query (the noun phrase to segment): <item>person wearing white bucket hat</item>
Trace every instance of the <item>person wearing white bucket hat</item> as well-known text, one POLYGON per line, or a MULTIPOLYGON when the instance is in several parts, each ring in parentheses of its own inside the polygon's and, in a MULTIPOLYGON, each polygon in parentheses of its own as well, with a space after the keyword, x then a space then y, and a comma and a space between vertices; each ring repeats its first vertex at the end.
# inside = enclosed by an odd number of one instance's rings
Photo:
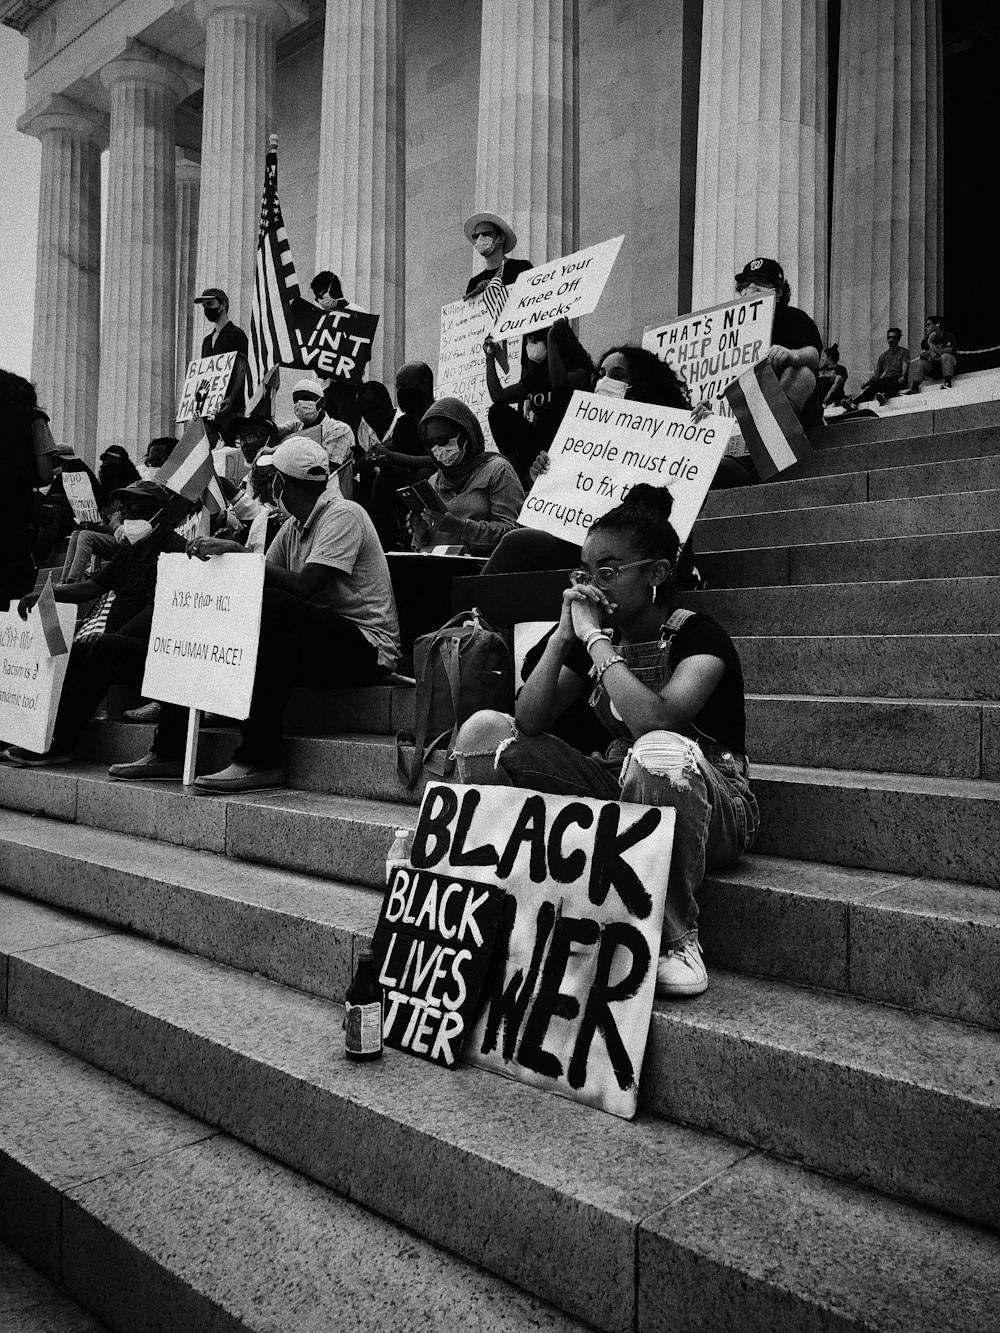
POLYGON ((467 299, 480 294, 498 274, 503 285, 510 286, 519 274, 531 268, 533 264, 528 260, 508 258, 509 254, 517 245, 517 237, 512 227, 498 215, 486 211, 473 214, 464 224, 464 233, 480 257, 485 261, 486 267, 471 277, 464 294, 467 299))

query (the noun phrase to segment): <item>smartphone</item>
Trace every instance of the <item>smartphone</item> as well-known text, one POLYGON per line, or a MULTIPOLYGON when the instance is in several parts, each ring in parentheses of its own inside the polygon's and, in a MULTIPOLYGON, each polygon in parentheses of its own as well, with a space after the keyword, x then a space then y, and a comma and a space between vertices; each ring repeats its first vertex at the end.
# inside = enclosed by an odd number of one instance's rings
POLYGON ((440 514, 449 512, 446 506, 428 480, 423 479, 415 482, 410 486, 399 489, 396 493, 412 512, 420 516, 425 509, 440 514))

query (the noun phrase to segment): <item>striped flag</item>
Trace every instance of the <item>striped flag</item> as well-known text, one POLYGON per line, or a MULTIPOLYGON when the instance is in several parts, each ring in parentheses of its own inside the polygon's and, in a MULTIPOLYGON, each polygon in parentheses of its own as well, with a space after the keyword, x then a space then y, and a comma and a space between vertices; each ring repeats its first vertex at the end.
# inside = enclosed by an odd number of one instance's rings
POLYGON ((180 439, 166 462, 158 469, 156 480, 192 502, 203 501, 209 512, 217 513, 225 508, 225 502, 215 470, 208 438, 202 418, 196 415, 188 422, 180 439))
POLYGON ((812 448, 769 363, 765 360, 756 364, 730 383, 724 391, 761 479, 766 481, 811 454, 812 448))
POLYGON ((272 135, 266 156, 265 175, 260 217, 249 342, 247 391, 252 411, 267 372, 274 366, 295 364, 297 359, 291 303, 299 294, 299 285, 282 216, 277 190, 277 136, 272 135))
MULTIPOLYGON (((507 301, 508 290, 503 281, 503 262, 481 293, 486 308, 495 323, 499 317, 507 301)), ((495 359, 504 374, 509 370, 509 360, 505 340, 495 343, 496 351, 495 359)))
POLYGON ((67 642, 60 623, 50 574, 36 604, 39 621, 49 656, 55 657, 69 653, 70 646, 67 642))

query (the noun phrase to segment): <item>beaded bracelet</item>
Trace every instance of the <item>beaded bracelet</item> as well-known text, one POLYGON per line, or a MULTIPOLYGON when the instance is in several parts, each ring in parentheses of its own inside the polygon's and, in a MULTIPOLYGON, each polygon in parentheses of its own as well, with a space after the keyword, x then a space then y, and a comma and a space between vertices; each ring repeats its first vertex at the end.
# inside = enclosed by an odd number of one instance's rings
POLYGON ((628 665, 627 660, 624 656, 616 653, 611 656, 607 659, 597 668, 596 675, 596 681, 598 685, 601 684, 603 676, 607 669, 612 665, 619 662, 628 665))
POLYGON ((611 635, 606 629, 596 628, 589 632, 584 640, 584 647, 589 652, 593 644, 599 639, 604 639, 610 646, 612 642, 611 635))

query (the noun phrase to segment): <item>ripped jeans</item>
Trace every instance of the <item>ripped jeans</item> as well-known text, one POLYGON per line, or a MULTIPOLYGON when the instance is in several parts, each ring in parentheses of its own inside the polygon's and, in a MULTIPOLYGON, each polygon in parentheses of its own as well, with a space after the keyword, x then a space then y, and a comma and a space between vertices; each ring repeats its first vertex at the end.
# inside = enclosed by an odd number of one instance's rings
POLYGON ((694 896, 707 870, 727 866, 753 845, 759 822, 757 803, 750 789, 746 757, 697 743, 672 731, 653 731, 634 741, 623 762, 586 756, 562 740, 549 735, 520 736, 512 717, 504 713, 486 710, 477 713, 461 727, 455 746, 456 781, 480 785, 510 785, 558 795, 578 795, 675 808, 676 820, 662 931, 662 949, 667 950, 697 939, 698 908, 694 896))

